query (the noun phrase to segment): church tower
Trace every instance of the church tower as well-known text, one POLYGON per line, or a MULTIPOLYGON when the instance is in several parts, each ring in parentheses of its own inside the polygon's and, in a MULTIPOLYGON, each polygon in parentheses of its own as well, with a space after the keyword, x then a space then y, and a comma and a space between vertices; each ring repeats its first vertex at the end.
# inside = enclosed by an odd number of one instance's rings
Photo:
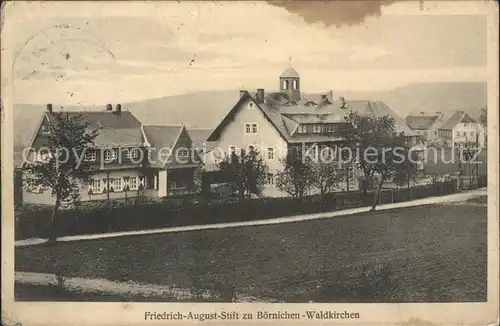
POLYGON ((291 58, 289 58, 289 67, 285 70, 283 72, 280 76, 279 81, 280 79, 280 92, 283 92, 289 95, 290 100, 297 101, 301 100, 300 85, 300 77, 298 73, 295 69, 291 67, 291 58))

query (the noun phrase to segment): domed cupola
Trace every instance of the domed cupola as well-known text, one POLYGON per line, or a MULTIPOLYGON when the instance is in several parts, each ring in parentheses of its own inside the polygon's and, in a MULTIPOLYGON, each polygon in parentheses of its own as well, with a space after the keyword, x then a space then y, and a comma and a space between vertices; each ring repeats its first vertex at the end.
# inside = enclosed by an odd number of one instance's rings
POLYGON ((280 92, 286 92, 289 96, 290 100, 297 101, 301 100, 300 87, 300 77, 298 73, 295 69, 291 67, 291 58, 289 58, 289 67, 283 71, 279 78, 280 80, 280 92))

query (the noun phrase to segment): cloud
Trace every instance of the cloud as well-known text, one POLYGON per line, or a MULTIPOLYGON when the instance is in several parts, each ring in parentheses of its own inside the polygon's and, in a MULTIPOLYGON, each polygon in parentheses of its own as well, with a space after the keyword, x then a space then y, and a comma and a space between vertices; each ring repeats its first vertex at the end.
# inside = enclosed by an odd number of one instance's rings
POLYGON ((303 18, 308 23, 314 23, 321 22, 328 26, 354 25, 363 23, 366 17, 375 16, 381 16, 381 11, 383 6, 388 6, 398 1, 391 0, 359 1, 354 1, 350 0, 348 1, 266 1, 271 5, 283 8, 291 13, 296 14, 303 18))

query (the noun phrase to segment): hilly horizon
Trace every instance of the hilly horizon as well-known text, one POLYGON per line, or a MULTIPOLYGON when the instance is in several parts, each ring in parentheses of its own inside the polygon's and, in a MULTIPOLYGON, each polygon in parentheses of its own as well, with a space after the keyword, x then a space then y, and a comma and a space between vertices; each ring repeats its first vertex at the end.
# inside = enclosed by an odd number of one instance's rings
MULTIPOLYGON (((486 83, 424 83, 412 84, 385 91, 339 91, 333 90, 334 98, 342 96, 347 100, 377 100, 385 102, 394 112, 404 119, 409 113, 432 112, 441 111, 447 116, 457 110, 464 110, 470 113, 475 118, 479 117, 480 109, 486 106, 487 101, 486 88, 486 83)), ((234 90, 212 91, 203 91, 143 100, 135 102, 122 103, 122 109, 132 112, 144 125, 185 125, 189 129, 213 129, 218 124, 237 101, 239 96, 239 89, 234 90)), ((28 104, 15 104, 14 121, 14 145, 16 149, 28 146, 31 136, 39 121, 42 113, 45 109, 45 104, 40 105, 28 104)), ((94 105, 84 110, 104 110, 104 105, 94 105)), ((69 106, 63 109, 70 111, 81 110, 81 107, 69 106)))

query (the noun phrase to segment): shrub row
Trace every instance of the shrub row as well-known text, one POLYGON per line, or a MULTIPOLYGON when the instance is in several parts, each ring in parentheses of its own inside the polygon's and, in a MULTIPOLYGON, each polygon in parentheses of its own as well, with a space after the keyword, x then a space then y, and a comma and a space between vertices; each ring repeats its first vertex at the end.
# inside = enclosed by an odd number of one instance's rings
MULTIPOLYGON (((215 223, 246 221, 294 215, 315 213, 371 205, 373 196, 362 197, 358 192, 328 194, 322 204, 319 196, 309 196, 299 201, 292 198, 271 198, 249 199, 228 202, 219 200, 194 200, 194 196, 181 199, 169 199, 161 201, 138 201, 132 198, 127 204, 123 201, 88 205, 82 205, 74 209, 63 210, 58 213, 57 233, 60 237, 66 235, 89 234, 192 225, 199 225, 215 223)), ((38 237, 45 238, 50 234, 52 210, 50 207, 22 207, 16 211, 16 240, 38 237)), ((410 192, 407 188, 395 189, 382 193, 381 203, 387 203, 447 194, 455 192, 455 184, 450 182, 433 185, 413 187, 410 192)))

